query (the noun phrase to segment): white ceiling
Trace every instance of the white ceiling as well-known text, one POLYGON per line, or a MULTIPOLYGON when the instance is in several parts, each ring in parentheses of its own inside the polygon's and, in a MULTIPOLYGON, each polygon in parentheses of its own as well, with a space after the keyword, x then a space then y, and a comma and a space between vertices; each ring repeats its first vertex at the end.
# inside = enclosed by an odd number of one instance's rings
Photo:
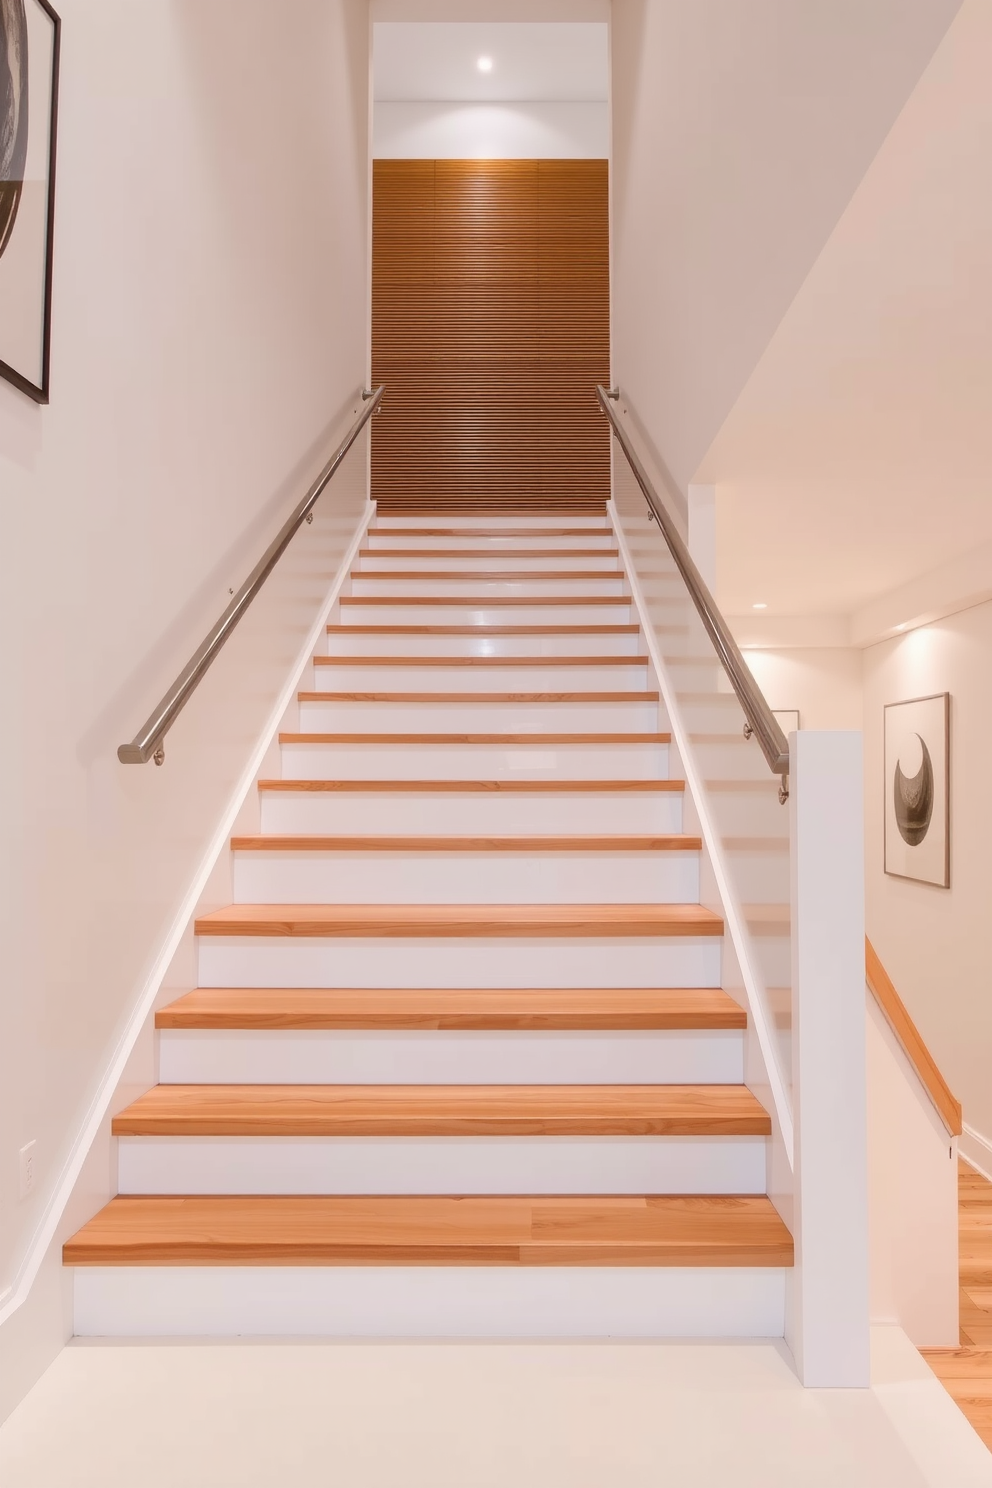
POLYGON ((605 101, 609 95, 607 26, 602 23, 380 23, 374 24, 374 98, 381 101, 605 101), (494 67, 488 75, 477 70, 478 57, 490 56, 494 67))
POLYGON ((988 83, 988 59, 992 54, 992 7, 987 0, 967 0, 784 318, 694 478, 718 484, 719 596, 726 613, 746 614, 759 599, 771 615, 854 614, 879 596, 992 538, 992 189, 992 91, 988 83))

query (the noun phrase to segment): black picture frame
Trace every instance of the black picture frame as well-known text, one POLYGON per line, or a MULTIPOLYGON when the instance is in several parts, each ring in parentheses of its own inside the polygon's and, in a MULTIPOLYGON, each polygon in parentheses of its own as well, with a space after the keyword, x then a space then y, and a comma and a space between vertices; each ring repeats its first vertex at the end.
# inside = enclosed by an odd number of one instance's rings
POLYGON ((0 376, 38 404, 48 404, 50 399, 55 200, 61 32, 61 18, 48 0, 22 0, 26 12, 31 6, 44 13, 52 24, 52 65, 48 116, 49 130, 46 231, 45 236, 44 281, 41 311, 41 380, 38 384, 4 359, 3 333, 0 327, 0 376))

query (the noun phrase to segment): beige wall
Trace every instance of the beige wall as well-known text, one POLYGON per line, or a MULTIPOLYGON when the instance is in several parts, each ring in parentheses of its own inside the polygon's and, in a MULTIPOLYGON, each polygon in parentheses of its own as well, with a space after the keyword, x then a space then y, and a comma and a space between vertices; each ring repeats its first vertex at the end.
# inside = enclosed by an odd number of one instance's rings
POLYGON ((959 0, 730 0, 615 0, 613 12, 614 373, 682 494, 957 9, 959 0))
POLYGON ((351 407, 366 370, 367 15, 364 0, 126 0, 64 0, 51 407, 40 409, 0 382, 0 668, 4 681, 0 914, 0 1316, 126 1022, 297 653, 365 494, 351 482, 348 513, 305 530, 289 556, 294 586, 276 586, 246 621, 170 738, 165 769, 120 767, 115 756, 212 622, 320 463, 351 407), (18 1148, 37 1140, 37 1191, 18 1201, 18 1148))
MULTIPOLYGON (((992 939, 989 928, 992 899, 992 776, 989 765, 992 730, 992 604, 985 604, 865 650, 864 720, 866 761, 867 925, 875 947, 964 1111, 964 1121, 992 1145, 992 939), (884 704, 946 691, 951 694, 950 811, 951 887, 947 890, 886 876, 883 870, 883 710, 884 704)), ((967 1137, 961 1146, 988 1166, 992 1150, 970 1149, 967 1137)))
POLYGON ((769 704, 774 709, 798 709, 803 729, 860 729, 862 725, 862 652, 851 648, 806 648, 754 649, 744 648, 745 659, 769 704))

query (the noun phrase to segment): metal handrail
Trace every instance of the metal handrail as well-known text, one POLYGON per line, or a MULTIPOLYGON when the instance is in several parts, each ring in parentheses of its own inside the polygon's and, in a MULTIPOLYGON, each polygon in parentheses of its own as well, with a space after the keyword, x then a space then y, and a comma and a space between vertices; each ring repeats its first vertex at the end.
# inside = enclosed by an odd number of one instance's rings
POLYGON ((267 578, 303 522, 312 522, 313 508, 369 419, 379 409, 386 387, 381 385, 372 392, 363 392, 364 406, 343 440, 211 630, 130 743, 118 746, 117 757, 123 764, 165 763, 164 739, 223 646, 257 595, 267 578))
POLYGON ((783 777, 779 795, 783 805, 787 799, 790 757, 788 740, 756 683, 709 589, 699 572, 667 509, 660 500, 616 410, 619 393, 608 391, 600 385, 596 387, 599 401, 644 496, 651 516, 658 524, 745 715, 745 737, 756 736, 771 771, 783 777))

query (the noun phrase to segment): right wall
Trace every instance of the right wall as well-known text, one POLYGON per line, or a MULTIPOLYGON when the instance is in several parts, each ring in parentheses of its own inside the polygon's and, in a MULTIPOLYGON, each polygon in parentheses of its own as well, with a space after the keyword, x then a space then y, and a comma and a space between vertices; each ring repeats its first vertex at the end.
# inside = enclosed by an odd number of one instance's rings
POLYGON ((992 769, 992 603, 985 603, 869 648, 864 653, 864 729, 866 772, 866 916, 869 935, 955 1096, 962 1102, 966 1127, 961 1152, 992 1173, 992 769), (950 693, 950 888, 944 889, 885 875, 883 855, 883 711, 885 704, 945 692, 950 693))

